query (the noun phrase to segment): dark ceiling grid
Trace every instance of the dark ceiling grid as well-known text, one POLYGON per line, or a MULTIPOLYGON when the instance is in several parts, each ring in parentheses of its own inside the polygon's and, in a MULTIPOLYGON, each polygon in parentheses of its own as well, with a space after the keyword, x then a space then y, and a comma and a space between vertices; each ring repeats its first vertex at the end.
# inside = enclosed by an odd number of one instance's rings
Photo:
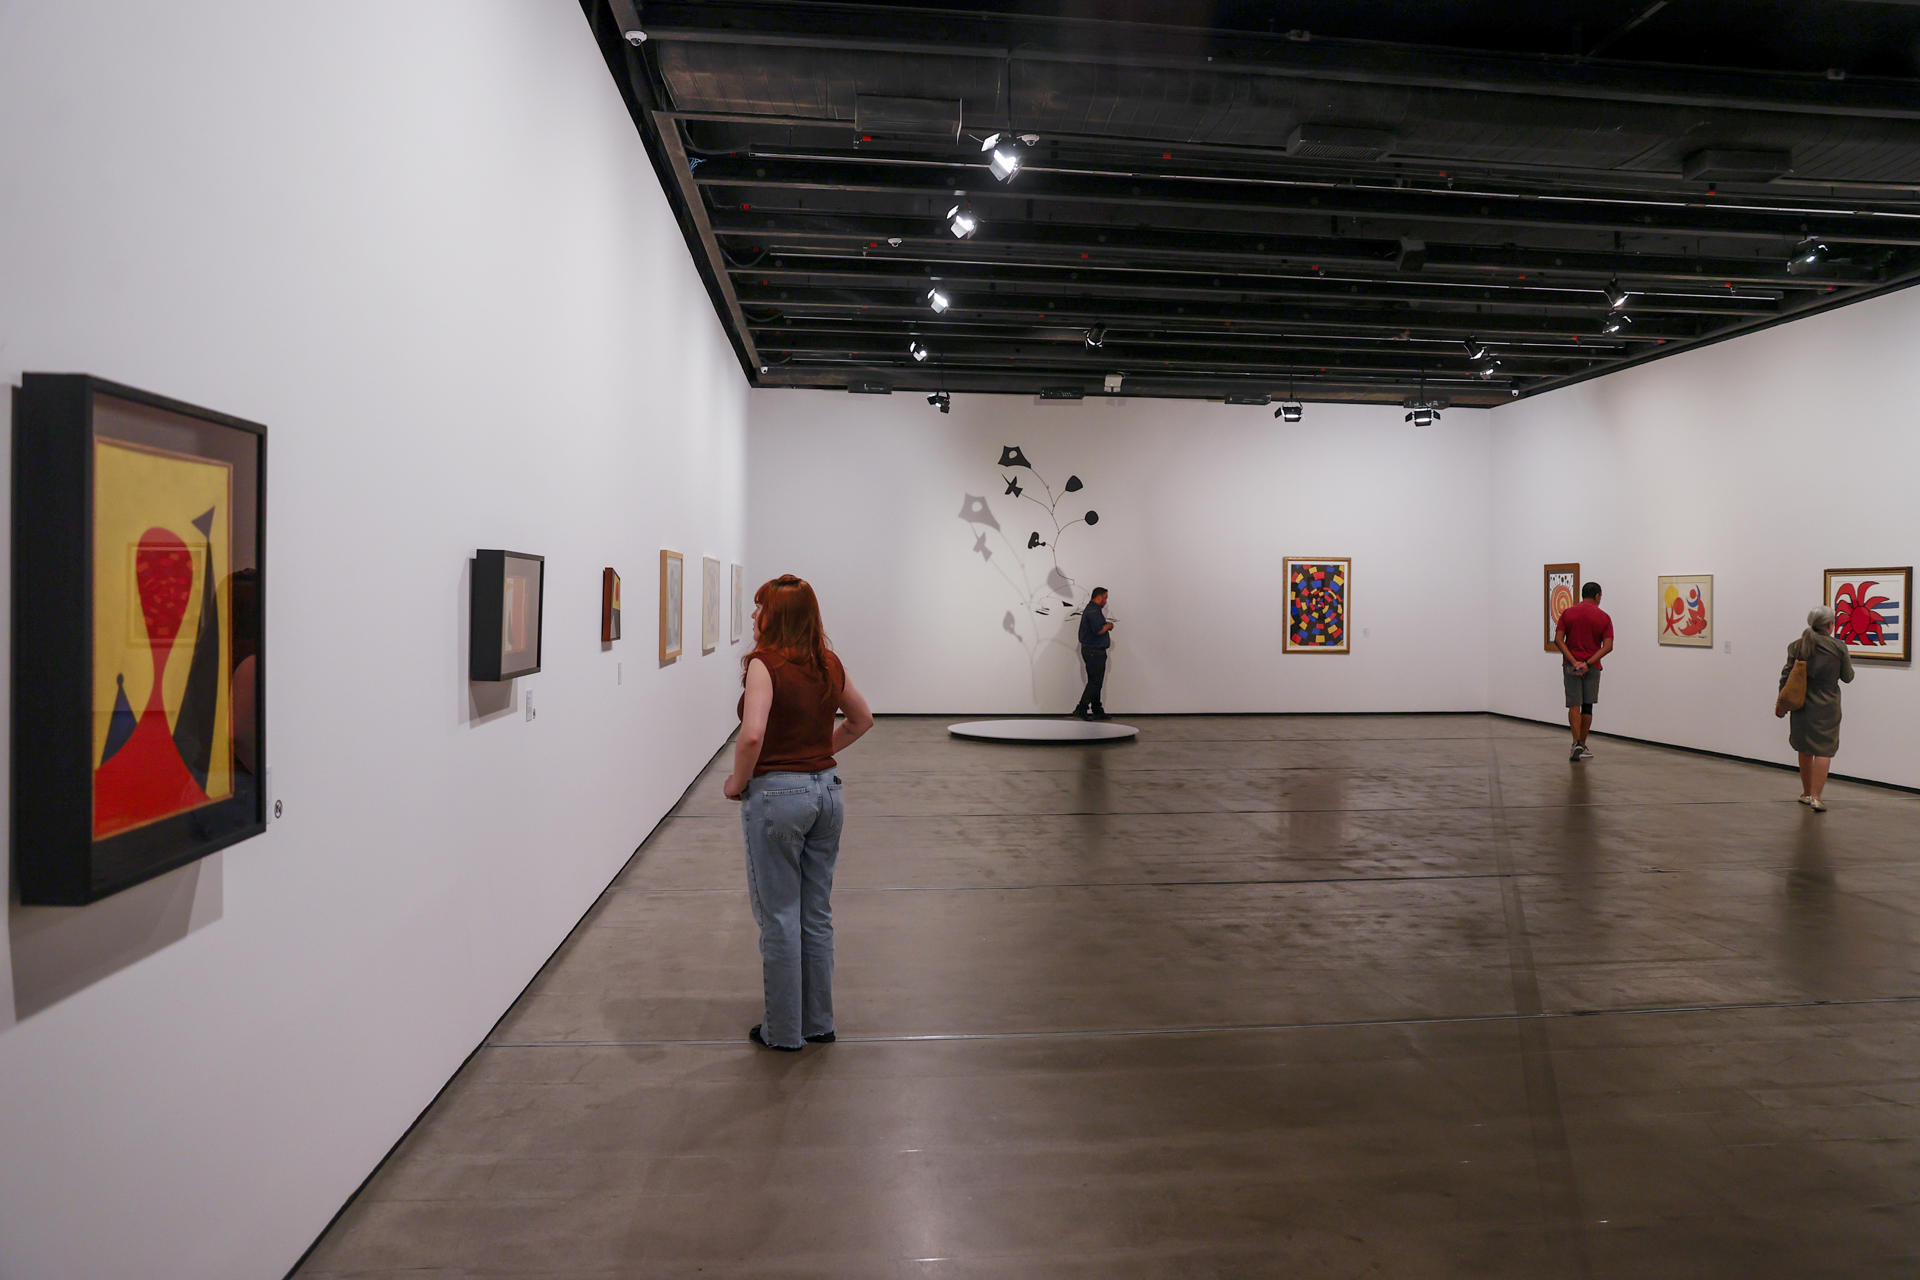
POLYGON ((1430 0, 1410 28, 1403 5, 1326 0, 1274 5, 1153 0, 1128 7, 1165 25, 1084 20, 989 0, 971 5, 583 1, 750 379, 758 386, 1092 394, 1121 372, 1124 394, 1401 402, 1420 390, 1453 404, 1495 404, 1914 283, 1920 276, 1920 7, 1847 0, 1593 3, 1430 0), (1010 183, 989 173, 979 139, 996 131, 1038 134, 1010 183), (972 237, 951 235, 946 214, 961 199, 980 219, 972 237), (1625 324, 1610 324, 1609 286, 1626 291, 1625 324), (1739 15, 1819 30, 1798 40, 1739 15), (953 305, 938 314, 927 303, 935 282, 953 305), (1709 47, 1720 66, 1680 65, 1709 47), (1816 241, 1815 262, 1788 261, 1816 241))

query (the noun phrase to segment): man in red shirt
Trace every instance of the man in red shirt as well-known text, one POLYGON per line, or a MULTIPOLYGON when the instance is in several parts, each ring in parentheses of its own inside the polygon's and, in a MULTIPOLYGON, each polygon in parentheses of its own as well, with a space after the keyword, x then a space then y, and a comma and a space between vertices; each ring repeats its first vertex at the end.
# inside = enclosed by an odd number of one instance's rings
POLYGON ((1582 602, 1566 609, 1559 618, 1556 630, 1556 645, 1563 656, 1563 679, 1573 741, 1570 760, 1578 762, 1592 757, 1586 743, 1592 722, 1593 705, 1597 700, 1603 659, 1614 647, 1614 633, 1611 618, 1599 607, 1603 589, 1595 582, 1587 582, 1582 589, 1582 602))

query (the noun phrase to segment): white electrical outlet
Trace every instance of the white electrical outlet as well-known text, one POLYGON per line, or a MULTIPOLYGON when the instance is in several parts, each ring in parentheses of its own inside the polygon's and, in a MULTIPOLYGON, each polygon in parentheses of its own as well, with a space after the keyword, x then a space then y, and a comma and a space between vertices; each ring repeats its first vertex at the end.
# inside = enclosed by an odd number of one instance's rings
POLYGON ((524 695, 525 705, 525 717, 528 722, 533 721, 536 717, 536 712, 531 690, 524 695))
POLYGON ((1732 650, 1732 643, 1731 639, 1726 639, 1724 642, 1724 652, 1727 654, 1731 654, 1732 650))

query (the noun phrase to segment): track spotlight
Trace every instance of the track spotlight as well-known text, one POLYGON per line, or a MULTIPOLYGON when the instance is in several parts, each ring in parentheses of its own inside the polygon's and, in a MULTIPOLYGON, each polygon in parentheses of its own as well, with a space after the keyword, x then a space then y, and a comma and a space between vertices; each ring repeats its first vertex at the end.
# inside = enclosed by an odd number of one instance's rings
MULTIPOLYGON (((989 167, 994 176, 1004 182, 1010 180, 1021 168, 1021 158, 1015 147, 1015 138, 997 133, 987 137, 982 144, 981 151, 990 152, 989 167)), ((1037 142, 1037 135, 1024 135, 1018 140, 1025 143, 1029 137, 1037 142)))
POLYGON ((1095 323, 1085 333, 1085 344, 1088 349, 1096 349, 1102 347, 1106 338, 1107 330, 1103 323, 1095 323))
POLYGON ((1788 273, 1797 275, 1811 273, 1831 260, 1831 252, 1828 246, 1817 237, 1808 237, 1797 246, 1787 264, 1788 273))
POLYGON ((1476 370, 1478 376, 1483 379, 1491 379, 1495 377, 1501 366, 1499 361, 1490 359, 1476 370))
POLYGON ((1609 314, 1602 327, 1602 332, 1608 334, 1617 334, 1622 332, 1632 324, 1631 317, 1621 312, 1616 311, 1609 314))
POLYGON ((917 339, 910 341, 908 349, 909 353, 916 362, 923 362, 928 359, 930 352, 926 345, 917 339))
POLYGON ((954 237, 964 239, 973 236, 978 227, 978 222, 970 204, 963 200, 950 209, 947 215, 951 232, 954 237))
POLYGON ((1414 407, 1405 415, 1405 421, 1421 428, 1432 426, 1439 417, 1439 412, 1429 405, 1422 404, 1414 407))
POLYGON ((937 314, 946 312, 951 306, 950 297, 936 287, 928 289, 927 300, 933 311, 937 314))
POLYGON ((1489 349, 1475 338, 1469 337, 1463 341, 1463 345, 1470 360, 1477 362, 1487 358, 1490 354, 1489 349))
POLYGON ((1303 406, 1295 397, 1294 378, 1289 375, 1286 400, 1275 409, 1274 417, 1288 423, 1298 423, 1303 419, 1303 406))
POLYGON ((1611 278, 1604 291, 1605 296, 1611 309, 1618 310, 1625 308, 1629 300, 1630 294, 1618 283, 1617 278, 1611 278))
POLYGON ((951 405, 951 396, 943 390, 927 395, 927 401, 930 406, 937 407, 942 415, 950 413, 951 405))

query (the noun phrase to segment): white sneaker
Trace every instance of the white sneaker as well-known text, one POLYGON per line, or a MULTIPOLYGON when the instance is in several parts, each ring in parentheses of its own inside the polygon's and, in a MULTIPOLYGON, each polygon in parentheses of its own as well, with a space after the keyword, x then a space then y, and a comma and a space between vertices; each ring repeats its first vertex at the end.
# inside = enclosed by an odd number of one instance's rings
POLYGON ((1593 753, 1583 744, 1576 746, 1576 758, 1584 760, 1593 758, 1593 753))

